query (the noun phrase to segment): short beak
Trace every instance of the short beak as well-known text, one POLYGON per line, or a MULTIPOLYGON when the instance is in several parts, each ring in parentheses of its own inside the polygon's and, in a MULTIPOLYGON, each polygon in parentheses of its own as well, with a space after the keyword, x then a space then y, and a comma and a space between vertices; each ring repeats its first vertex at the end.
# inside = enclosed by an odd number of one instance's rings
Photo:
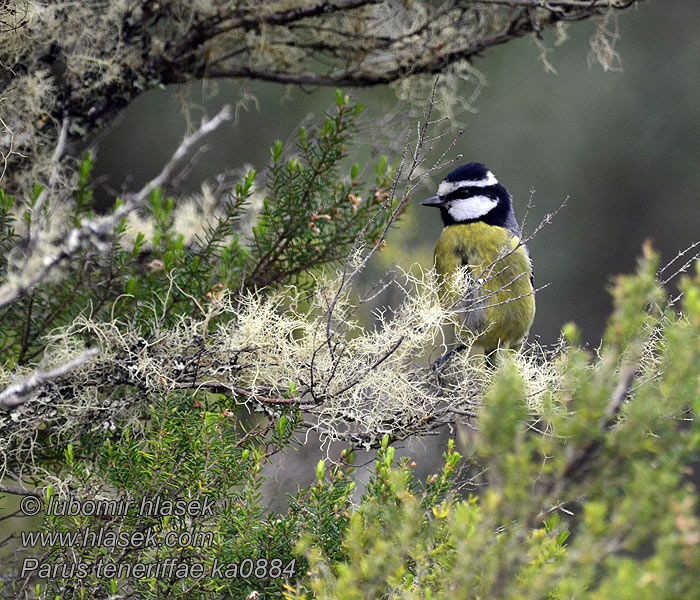
POLYGON ((440 206, 443 204, 443 200, 438 196, 434 196, 434 197, 429 198, 421 202, 421 205, 428 206, 440 206))

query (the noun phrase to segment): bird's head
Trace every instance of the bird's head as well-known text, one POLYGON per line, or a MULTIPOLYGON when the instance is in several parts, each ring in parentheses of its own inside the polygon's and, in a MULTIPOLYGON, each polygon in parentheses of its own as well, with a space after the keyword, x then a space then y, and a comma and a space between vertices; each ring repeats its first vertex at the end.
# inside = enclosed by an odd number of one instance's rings
POLYGON ((448 174, 438 189, 438 195, 425 200, 420 204, 439 208, 445 226, 482 221, 488 224, 507 228, 517 234, 517 225, 513 212, 511 198, 507 190, 482 163, 472 162, 457 168, 448 174))

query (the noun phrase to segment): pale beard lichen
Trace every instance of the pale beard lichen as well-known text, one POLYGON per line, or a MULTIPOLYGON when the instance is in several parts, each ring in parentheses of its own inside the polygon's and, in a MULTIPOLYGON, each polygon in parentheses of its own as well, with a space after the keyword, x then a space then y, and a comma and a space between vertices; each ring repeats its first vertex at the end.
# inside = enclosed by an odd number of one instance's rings
MULTIPOLYGON (((440 303, 441 285, 473 285, 468 278, 455 276, 450 284, 440 283, 434 271, 415 266, 394 280, 404 298, 395 310, 376 310, 374 327, 361 327, 355 315, 360 302, 349 287, 344 287, 342 272, 318 277, 312 295, 291 286, 263 295, 254 291, 235 295, 228 289, 218 289, 204 298, 194 298, 202 311, 196 318, 180 317, 174 327, 162 327, 162 318, 170 295, 179 290, 173 280, 167 294, 152 301, 153 335, 145 340, 139 328, 120 321, 96 322, 87 314, 79 315, 71 324, 48 333, 43 369, 66 363, 85 351, 85 338, 97 354, 62 377, 60 386, 46 385, 28 402, 0 417, 1 451, 24 462, 31 456, 32 436, 26 437, 35 422, 50 423, 57 435, 69 435, 90 423, 137 423, 141 399, 151 394, 180 388, 193 395, 214 390, 225 393, 251 409, 274 414, 278 397, 300 408, 324 441, 342 440, 360 446, 373 446, 386 432, 396 438, 425 434, 449 423, 469 423, 493 374, 479 357, 467 351, 456 353, 438 374, 430 369, 433 361, 447 350, 446 329, 461 322, 459 311, 440 303), (64 397, 60 390, 72 390, 70 397, 64 397)), ((532 411, 538 411, 540 395, 558 383, 553 360, 543 366, 541 352, 527 352, 515 357, 525 382, 532 411)), ((8 384, 31 372, 28 367, 14 370, 0 369, 0 384, 8 384)))

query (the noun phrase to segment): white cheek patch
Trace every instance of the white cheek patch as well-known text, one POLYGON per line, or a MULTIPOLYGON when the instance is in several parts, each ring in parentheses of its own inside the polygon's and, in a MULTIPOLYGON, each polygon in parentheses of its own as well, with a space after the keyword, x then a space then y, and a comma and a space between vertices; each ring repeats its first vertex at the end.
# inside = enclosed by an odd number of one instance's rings
POLYGON ((459 199, 451 202, 447 212, 456 221, 464 221, 478 218, 485 215, 489 212, 498 204, 497 200, 486 196, 480 195, 463 199, 459 199))
POLYGON ((438 191, 438 195, 443 197, 463 187, 485 187, 497 184, 499 182, 492 173, 493 172, 488 171, 486 176, 482 179, 473 181, 467 180, 451 182, 443 181, 439 186, 438 191))

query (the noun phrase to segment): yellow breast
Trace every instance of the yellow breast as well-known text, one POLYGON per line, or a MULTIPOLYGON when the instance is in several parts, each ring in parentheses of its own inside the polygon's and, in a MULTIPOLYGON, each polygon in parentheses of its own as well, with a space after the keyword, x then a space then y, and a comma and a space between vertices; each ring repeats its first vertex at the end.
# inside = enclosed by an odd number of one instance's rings
MULTIPOLYGON (((532 269, 526 249, 519 245, 520 240, 507 229, 478 222, 445 227, 435 247, 435 263, 438 274, 447 275, 466 265, 475 283, 471 290, 465 290, 469 297, 465 307, 464 324, 472 332, 478 335, 476 342, 487 353, 498 347, 518 347, 527 335, 535 315, 535 303, 531 277, 532 269)), ((454 302, 454 295, 445 301, 454 302)))

